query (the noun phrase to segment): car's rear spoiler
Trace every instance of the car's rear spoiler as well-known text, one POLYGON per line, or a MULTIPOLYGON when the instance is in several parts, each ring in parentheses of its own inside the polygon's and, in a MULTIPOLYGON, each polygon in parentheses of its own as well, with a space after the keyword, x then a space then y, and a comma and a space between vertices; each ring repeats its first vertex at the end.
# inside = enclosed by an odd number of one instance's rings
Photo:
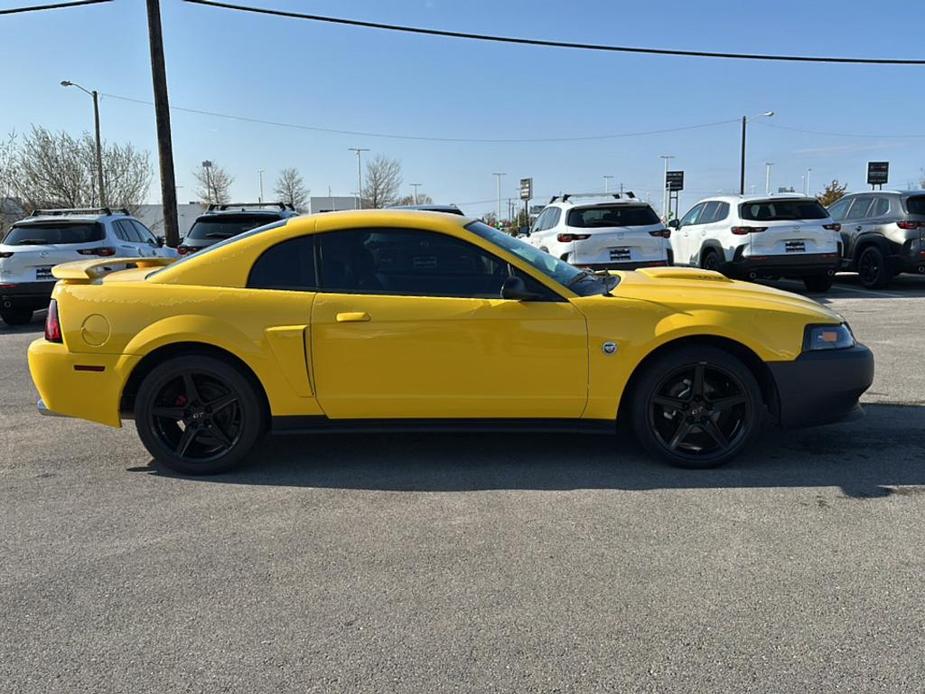
POLYGON ((132 265, 139 268, 153 267, 163 267, 175 262, 176 258, 160 257, 116 258, 111 257, 91 260, 69 262, 57 265, 52 268, 52 275, 57 279, 72 283, 87 283, 97 279, 112 271, 112 266, 132 265))

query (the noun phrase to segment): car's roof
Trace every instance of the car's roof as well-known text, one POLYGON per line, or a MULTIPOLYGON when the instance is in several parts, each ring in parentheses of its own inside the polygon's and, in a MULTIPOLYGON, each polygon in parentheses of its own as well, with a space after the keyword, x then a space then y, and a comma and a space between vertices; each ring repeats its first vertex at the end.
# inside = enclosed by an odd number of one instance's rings
POLYGON ((755 201, 780 200, 816 200, 813 196, 794 193, 773 193, 769 194, 725 194, 706 197, 699 200, 697 204, 704 202, 717 201, 735 204, 745 203, 755 201))
POLYGON ((907 197, 919 195, 925 195, 925 189, 910 189, 906 190, 875 190, 855 191, 850 193, 846 193, 842 198, 851 196, 885 194, 886 195, 897 195, 907 197))
POLYGON ((621 194, 617 193, 595 193, 591 194, 565 194, 554 196, 546 206, 577 207, 585 207, 623 205, 651 206, 647 201, 638 198, 632 193, 621 194))
POLYGON ((387 209, 427 211, 444 212, 459 215, 463 214, 459 207, 454 204, 434 204, 405 205, 397 205, 387 209))
POLYGON ((107 220, 124 219, 133 219, 132 215, 122 214, 64 214, 44 215, 40 214, 38 215, 30 216, 17 221, 13 226, 23 226, 33 224, 54 222, 55 223, 68 223, 73 222, 80 223, 95 222, 107 220))

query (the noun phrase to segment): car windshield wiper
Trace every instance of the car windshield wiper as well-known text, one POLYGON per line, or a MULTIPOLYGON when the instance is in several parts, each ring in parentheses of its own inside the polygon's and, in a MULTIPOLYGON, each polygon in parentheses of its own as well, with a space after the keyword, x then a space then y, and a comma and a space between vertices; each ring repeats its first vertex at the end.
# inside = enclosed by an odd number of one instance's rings
POLYGON ((31 239, 27 238, 16 241, 14 245, 46 245, 49 243, 43 239, 31 239))
POLYGON ((570 288, 579 282, 591 276, 590 272, 582 271, 566 284, 566 288, 570 288))

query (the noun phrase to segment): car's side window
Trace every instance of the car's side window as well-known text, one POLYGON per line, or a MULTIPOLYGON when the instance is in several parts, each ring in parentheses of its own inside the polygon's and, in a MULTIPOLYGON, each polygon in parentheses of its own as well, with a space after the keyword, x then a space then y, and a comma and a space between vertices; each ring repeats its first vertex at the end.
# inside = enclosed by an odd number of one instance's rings
POLYGON ((693 225, 697 224, 706 203, 700 203, 689 210, 680 221, 680 225, 683 226, 693 225))
POLYGON ((715 221, 716 216, 720 203, 716 201, 711 201, 706 203, 697 221, 698 224, 707 224, 715 221))
POLYGON ((127 231, 123 226, 121 221, 117 220, 117 221, 112 222, 112 227, 117 237, 121 240, 127 242, 132 242, 132 239, 129 235, 127 231))
POLYGON ((868 217, 882 217, 888 215, 890 208, 890 203, 889 198, 882 196, 876 197, 867 214, 868 217))
POLYGON ((475 245, 448 235, 430 231, 406 229, 355 229, 320 234, 318 238, 320 278, 320 290, 327 292, 447 297, 498 298, 502 284, 510 274, 508 264, 475 245))
POLYGON ((532 232, 536 232, 544 230, 546 228, 544 225, 549 216, 550 210, 552 208, 545 208, 540 214, 536 220, 535 219, 534 226, 532 232))
POLYGON ((851 199, 847 199, 845 200, 841 200, 832 205, 829 209, 829 213, 833 220, 838 221, 844 219, 848 208, 851 203, 851 199))
POLYGON ((545 228, 551 229, 557 226, 560 220, 562 212, 560 208, 551 208, 550 213, 550 217, 547 223, 549 225, 545 228))
POLYGON ((247 288, 299 291, 315 291, 317 287, 314 245, 314 236, 308 235, 282 241, 263 252, 252 266, 247 283, 247 288))
POLYGON ((148 243, 150 245, 157 245, 157 239, 149 229, 136 220, 130 220, 130 222, 141 238, 144 243, 148 243))
POLYGON ((716 212, 710 222, 716 222, 725 220, 729 216, 730 207, 729 203, 723 202, 719 202, 716 212))
POLYGON ((850 220, 856 220, 864 218, 866 216, 872 201, 870 197, 857 197, 853 202, 850 209, 847 214, 846 218, 850 220))

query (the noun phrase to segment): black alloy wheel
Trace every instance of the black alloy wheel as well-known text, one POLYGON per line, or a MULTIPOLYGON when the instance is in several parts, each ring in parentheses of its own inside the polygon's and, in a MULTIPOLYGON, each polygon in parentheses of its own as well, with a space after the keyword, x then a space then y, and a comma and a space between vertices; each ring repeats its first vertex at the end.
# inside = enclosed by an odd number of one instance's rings
POLYGON ((135 417, 139 435, 153 457, 171 469, 184 474, 212 474, 230 469, 244 458, 256 442, 263 430, 263 416, 261 403, 251 382, 239 370, 222 360, 207 356, 192 355, 173 359, 158 366, 143 381, 136 398, 135 417))
POLYGON ((860 255, 857 262, 857 271, 862 285, 869 289, 877 289, 886 287, 892 279, 892 275, 886 265, 886 261, 880 249, 876 246, 867 246, 860 255))
POLYGON ((718 253, 715 250, 709 249, 704 251, 703 252, 701 258, 701 265, 702 269, 717 271, 719 271, 720 265, 720 261, 718 253))
POLYGON ((715 467, 728 461, 745 448, 759 430, 764 415, 760 389, 749 369, 733 355, 714 347, 684 347, 660 356, 645 372, 634 393, 634 428, 641 443, 649 450, 677 466, 695 468, 715 467))

